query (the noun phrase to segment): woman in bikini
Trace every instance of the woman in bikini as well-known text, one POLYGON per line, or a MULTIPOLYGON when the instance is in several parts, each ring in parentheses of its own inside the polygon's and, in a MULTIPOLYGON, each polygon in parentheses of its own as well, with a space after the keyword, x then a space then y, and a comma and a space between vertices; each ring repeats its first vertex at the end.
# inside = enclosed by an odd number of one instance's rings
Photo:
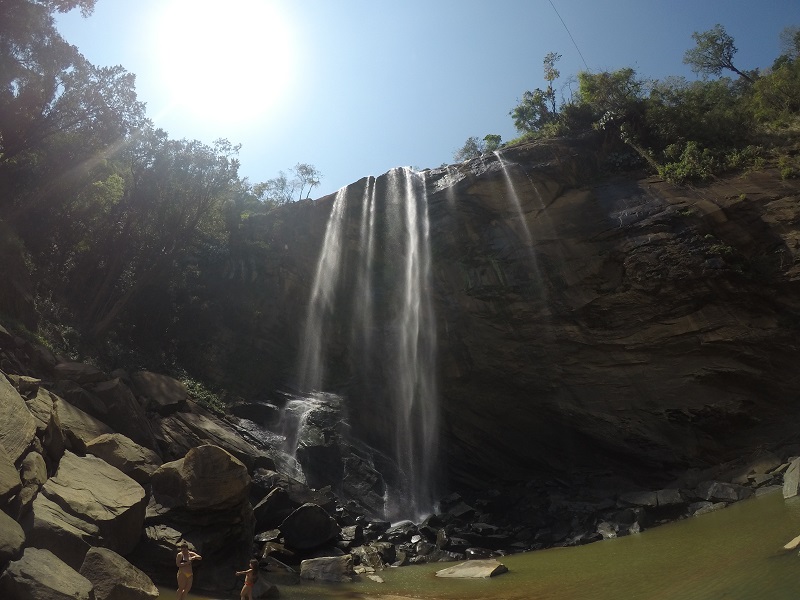
POLYGON ((252 595, 253 587, 258 577, 259 565, 257 559, 251 559, 249 563, 249 569, 242 571, 236 571, 237 576, 245 575, 245 581, 242 589, 240 595, 241 600, 252 600, 252 595))
POLYGON ((176 557, 176 565, 178 569, 177 578, 178 587, 177 594, 177 600, 184 600, 191 588, 193 580, 192 561, 203 559, 199 554, 189 550, 188 543, 184 541, 180 545, 180 550, 176 557))

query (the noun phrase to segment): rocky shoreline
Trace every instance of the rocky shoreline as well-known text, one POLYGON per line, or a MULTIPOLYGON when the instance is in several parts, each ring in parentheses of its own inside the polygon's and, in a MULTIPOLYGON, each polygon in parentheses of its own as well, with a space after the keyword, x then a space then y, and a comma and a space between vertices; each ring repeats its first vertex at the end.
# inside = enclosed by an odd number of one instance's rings
MULTIPOLYGON (((176 545, 183 539, 205 558, 196 568, 195 590, 230 593, 236 586, 235 572, 252 556, 259 557, 263 571, 255 597, 275 597, 282 585, 297 584, 301 578, 322 581, 352 581, 362 576, 380 580, 379 572, 388 566, 481 559, 557 546, 577 545, 638 533, 659 524, 712 511, 782 485, 786 497, 797 494, 800 478, 796 448, 761 453, 703 471, 693 469, 662 489, 637 489, 633 483, 611 476, 569 474, 516 484, 453 492, 440 500, 436 513, 419 522, 389 523, 368 509, 369 503, 337 495, 329 485, 316 489, 280 469, 286 458, 266 439, 244 438, 236 426, 238 416, 214 414, 196 404, 180 381, 147 371, 106 373, 91 365, 67 361, 0 327, 0 595, 8 600, 35 598, 157 598, 155 583, 173 586, 176 545)), ((251 416, 257 406, 238 410, 251 416)))

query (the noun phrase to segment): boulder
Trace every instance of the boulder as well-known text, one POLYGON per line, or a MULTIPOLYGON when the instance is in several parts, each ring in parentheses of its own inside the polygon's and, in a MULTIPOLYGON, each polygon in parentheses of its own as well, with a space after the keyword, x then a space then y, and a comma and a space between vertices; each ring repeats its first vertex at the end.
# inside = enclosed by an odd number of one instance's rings
POLYGON ((103 404, 107 412, 107 417, 98 417, 117 432, 125 435, 136 443, 152 450, 156 449, 157 445, 150 421, 144 408, 138 401, 130 389, 118 377, 92 385, 88 388, 103 404))
POLYGON ((699 484, 695 491, 698 497, 708 501, 721 502, 735 502, 753 496, 753 490, 749 488, 729 483, 714 481, 706 481, 699 484))
POLYGON ((250 472, 257 468, 275 469, 274 461, 265 453, 244 440, 230 425, 193 402, 188 402, 186 411, 177 412, 167 417, 155 418, 153 424, 155 434, 161 448, 165 448, 164 455, 165 460, 181 458, 194 447, 210 444, 221 447, 245 464, 250 472))
POLYGON ((784 474, 783 492, 783 496, 786 500, 791 497, 797 496, 800 491, 800 457, 799 457, 792 460, 784 474))
POLYGON ((20 489, 22 485, 19 474, 11 458, 6 451, 4 447, 0 444, 0 505, 7 503, 20 489))
POLYGON ((108 375, 93 365, 77 362, 61 362, 54 367, 54 374, 57 379, 71 381, 81 385, 103 381, 108 379, 108 375))
POLYGON ((630 492, 622 494, 619 497, 620 503, 624 506, 636 506, 650 508, 654 508, 658 506, 658 493, 651 491, 639 491, 635 492, 630 492))
POLYGON ((28 453, 22 461, 20 475, 23 484, 33 484, 39 486, 43 485, 47 480, 47 467, 44 458, 40 453, 34 451, 28 453))
POLYGON ((34 501, 31 513, 26 519, 31 545, 48 548, 75 569, 79 569, 90 546, 106 547, 124 555, 130 552, 138 543, 144 521, 147 498, 143 487, 111 465, 94 456, 79 457, 66 451, 55 476, 47 481, 34 501))
POLYGON ((286 492, 294 509, 306 503, 313 503, 319 505, 331 515, 336 509, 336 499, 329 487, 317 490, 310 488, 304 483, 277 471, 259 468, 255 471, 252 480, 251 496, 256 499, 261 499, 275 489, 280 489, 286 492))
POLYGON ((12 463, 16 463, 28 449, 33 440, 36 433, 36 422, 23 399, 18 392, 4 375, 0 372, 0 444, 5 450, 12 463))
POLYGON ((309 550, 320 546, 334 539, 338 532, 338 526, 335 520, 320 506, 310 503, 305 503, 289 515, 280 525, 280 530, 285 540, 286 546, 294 550, 309 550))
POLYGON ((23 547, 25 540, 25 535, 21 526, 4 512, 0 510, 0 569, 11 560, 16 560, 22 555, 23 547))
POLYGON ((303 560, 301 563, 300 578, 306 580, 332 582, 352 582, 355 578, 355 574, 352 556, 350 554, 337 557, 323 557, 303 560))
POLYGON ((218 446, 204 445, 190 450, 184 458, 164 464, 154 472, 151 479, 153 495, 158 503, 166 507, 181 506, 190 511, 200 511, 212 508, 216 510, 236 507, 247 500, 250 478, 245 465, 228 452, 218 446))
POLYGON ((5 600, 95 600, 92 583, 48 550, 28 546, 19 560, 11 562, 6 570, 0 578, 0 596, 5 600))
POLYGON ((185 403, 189 396, 186 386, 181 382, 169 376, 146 371, 138 371, 131 374, 131 380, 138 394, 144 398, 149 409, 164 414, 169 414, 176 411, 185 403))
POLYGON ((658 507, 679 506, 686 502, 679 489, 661 489, 656 492, 658 507))
POLYGON ((54 405, 69 447, 76 454, 86 454, 86 444, 100 435, 115 433, 108 425, 76 407, 73 406, 59 397, 54 395, 54 405))
POLYGON ((33 451, 28 453, 22 463, 21 472, 22 488, 15 499, 14 504, 14 512, 18 518, 27 513, 40 488, 47 481, 47 466, 44 458, 39 452, 33 451))
POLYGON ((87 453, 98 457, 115 467, 142 485, 146 485, 150 482, 152 475, 162 463, 160 457, 153 451, 136 443, 126 436, 119 433, 103 434, 90 441, 86 446, 87 453))
POLYGON ((507 566, 493 559, 488 560, 478 560, 468 561, 436 572, 436 577, 451 578, 487 578, 508 572, 507 566))
POLYGON ((96 600, 153 600, 159 598, 159 591, 149 577, 118 554, 105 548, 92 548, 87 553, 79 572, 93 584, 96 600))
POLYGON ((254 515, 256 520, 256 529, 260 532, 279 527, 282 522, 298 507, 290 498, 287 492, 281 488, 275 488, 253 508, 254 515))
POLYGON ((55 404, 55 397, 44 389, 38 388, 35 393, 26 403, 36 422, 37 435, 42 442, 44 449, 44 455, 48 464, 48 471, 53 473, 66 448, 67 442, 55 404))
POLYGON ((25 400, 34 397, 37 393, 42 380, 35 377, 20 375, 6 375, 10 382, 25 400))
POLYGON ((57 386, 55 390, 59 396, 70 404, 104 422, 109 416, 109 411, 100 398, 90 392, 84 387, 76 382, 71 380, 63 380, 58 382, 57 386))

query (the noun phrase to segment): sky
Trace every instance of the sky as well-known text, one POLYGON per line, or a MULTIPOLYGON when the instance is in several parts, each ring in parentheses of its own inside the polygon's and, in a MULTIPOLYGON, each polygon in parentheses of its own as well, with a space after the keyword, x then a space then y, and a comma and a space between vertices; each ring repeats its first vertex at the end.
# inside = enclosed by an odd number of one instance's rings
POLYGON ((779 34, 786 26, 800 26, 800 0, 549 0, 224 0, 97 0, 93 16, 83 19, 77 10, 57 17, 58 31, 96 66, 120 65, 136 75, 138 98, 147 104, 147 116, 173 138, 196 139, 209 144, 220 137, 240 145, 240 175, 258 184, 302 162, 315 166, 324 176, 311 198, 328 194, 367 175, 377 176, 395 167, 434 168, 453 161, 453 155, 469 137, 499 134, 505 142, 518 136, 509 113, 528 89, 546 88, 541 61, 551 51, 561 55, 556 91, 567 96, 581 70, 594 72, 631 67, 643 78, 661 79, 673 75, 696 78, 682 61, 684 52, 695 45, 691 35, 722 24, 739 49, 732 62, 740 70, 769 67, 780 52, 779 34))

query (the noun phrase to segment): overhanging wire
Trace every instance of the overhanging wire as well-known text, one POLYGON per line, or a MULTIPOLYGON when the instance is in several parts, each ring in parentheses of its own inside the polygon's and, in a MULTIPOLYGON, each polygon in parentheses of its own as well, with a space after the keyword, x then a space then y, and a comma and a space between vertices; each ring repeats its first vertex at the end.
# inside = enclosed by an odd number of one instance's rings
POLYGON ((587 72, 590 70, 575 40, 563 19, 558 11, 555 6, 552 0, 548 0, 555 12, 562 23, 578 53, 586 68, 587 72))

